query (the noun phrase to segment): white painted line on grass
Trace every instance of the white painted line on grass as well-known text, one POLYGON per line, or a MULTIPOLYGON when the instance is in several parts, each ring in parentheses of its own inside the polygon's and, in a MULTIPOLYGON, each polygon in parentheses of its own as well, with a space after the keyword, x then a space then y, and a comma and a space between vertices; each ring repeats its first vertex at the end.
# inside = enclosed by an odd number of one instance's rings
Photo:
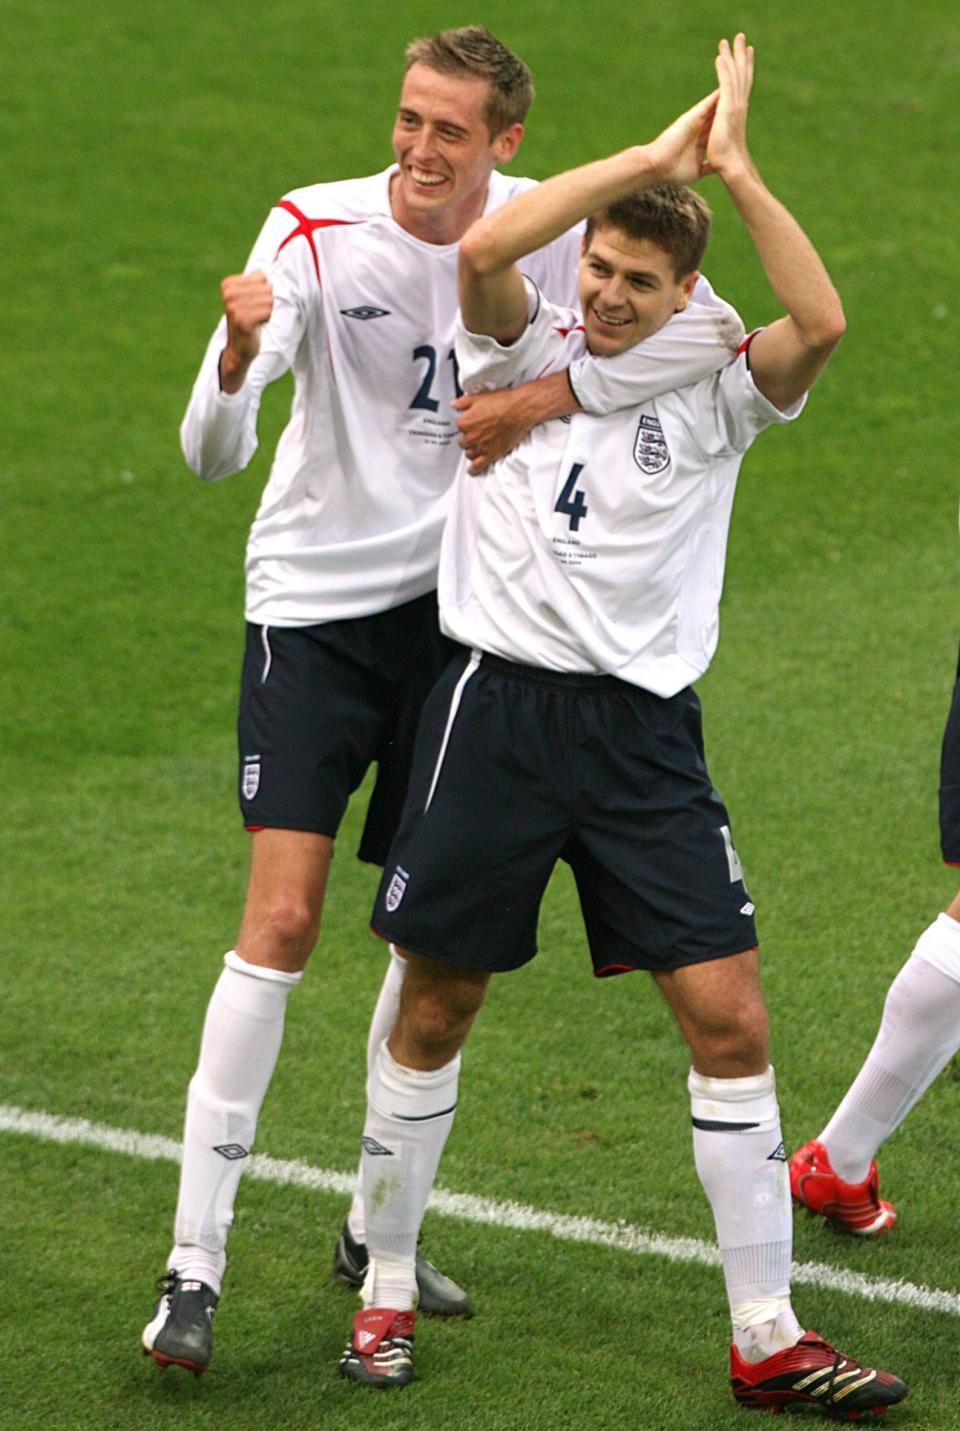
MULTIPOLYGON (((696 1239, 670 1237, 627 1224, 555 1213, 512 1202, 502 1202, 436 1188, 430 1198, 430 1207, 440 1214, 475 1223, 548 1234, 557 1239, 604 1246, 639 1255, 653 1254, 674 1261, 717 1267, 721 1261, 716 1246, 696 1239)), ((49 1141, 93 1147, 144 1159, 180 1162, 181 1145, 172 1139, 97 1124, 84 1119, 62 1117, 0 1104, 0 1131, 16 1132, 49 1141)), ((877 1278, 820 1263, 794 1263, 793 1283, 815 1286, 878 1301, 960 1316, 960 1294, 893 1279, 877 1278)), ((316 1168, 304 1162, 274 1159, 264 1154, 252 1155, 245 1175, 274 1184, 351 1195, 354 1182, 354 1174, 316 1168)))

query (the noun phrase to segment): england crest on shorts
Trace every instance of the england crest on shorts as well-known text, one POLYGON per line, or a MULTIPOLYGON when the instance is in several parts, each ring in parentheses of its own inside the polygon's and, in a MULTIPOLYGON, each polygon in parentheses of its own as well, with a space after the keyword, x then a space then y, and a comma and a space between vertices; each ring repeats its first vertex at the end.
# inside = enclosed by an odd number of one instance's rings
POLYGON ((634 448, 634 460, 646 475, 654 475, 666 469, 670 462, 670 455, 660 422, 655 416, 644 414, 640 417, 634 448))
POLYGON ((246 760, 242 767, 241 786, 241 792, 244 800, 252 800, 258 792, 260 777, 260 758, 246 760))
POLYGON ((399 907, 406 889, 409 876, 406 871, 397 866, 395 872, 387 889, 385 897, 385 905, 387 912, 392 913, 399 907))

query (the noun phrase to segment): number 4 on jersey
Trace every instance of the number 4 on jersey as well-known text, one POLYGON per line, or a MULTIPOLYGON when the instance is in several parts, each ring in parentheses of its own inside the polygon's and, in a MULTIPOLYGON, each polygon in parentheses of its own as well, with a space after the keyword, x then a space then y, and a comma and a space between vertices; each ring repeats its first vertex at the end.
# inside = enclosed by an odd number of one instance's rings
POLYGON ((572 466, 570 473, 556 502, 554 510, 569 517, 569 527, 571 531, 578 531, 580 522, 588 513, 583 491, 576 490, 576 484, 584 464, 578 462, 572 466))

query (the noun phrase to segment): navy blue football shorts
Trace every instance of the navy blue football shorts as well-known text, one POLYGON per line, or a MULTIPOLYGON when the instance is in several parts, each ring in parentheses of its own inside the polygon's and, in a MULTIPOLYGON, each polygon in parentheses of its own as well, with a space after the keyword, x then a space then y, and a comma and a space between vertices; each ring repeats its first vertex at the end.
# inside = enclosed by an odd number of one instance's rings
POLYGON ((426 696, 458 647, 439 633, 435 592, 429 594, 382 614, 297 628, 247 625, 238 719, 239 797, 243 823, 249 828, 287 828, 335 836, 349 799, 373 762, 378 767, 359 850, 360 859, 383 864, 403 808, 417 726, 426 696))
POLYGON ((950 864, 960 864, 960 659, 958 659, 957 675, 943 739, 941 754, 939 800, 941 847, 944 860, 950 864))
POLYGON ((666 700, 610 676, 561 674, 462 651, 445 671, 423 710, 404 816, 385 865, 372 919, 374 931, 404 948, 470 969, 494 972, 516 968, 535 956, 540 901, 558 858, 568 861, 575 877, 595 973, 600 976, 638 969, 665 970, 746 951, 757 945, 752 903, 744 885, 725 806, 710 782, 704 759, 699 700, 690 688, 666 700))

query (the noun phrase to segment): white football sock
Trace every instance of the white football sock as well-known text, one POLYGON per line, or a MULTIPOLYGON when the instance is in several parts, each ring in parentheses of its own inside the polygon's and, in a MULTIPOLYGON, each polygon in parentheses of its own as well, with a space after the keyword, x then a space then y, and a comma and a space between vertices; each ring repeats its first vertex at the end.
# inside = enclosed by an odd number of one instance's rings
POLYGON ((368 1102, 362 1156, 366 1197, 366 1236, 371 1267, 362 1293, 365 1306, 384 1306, 406 1311, 416 1305, 415 1257, 418 1234, 439 1161, 454 1118, 461 1055, 436 1071, 424 1072, 407 1068, 394 1061, 384 1040, 378 1051, 368 1084, 368 1102))
POLYGON ((865 1062, 820 1137, 835 1171, 843 1180, 858 1183, 865 1178, 878 1147, 899 1124, 960 1046, 960 923, 943 913, 920 937, 913 952, 890 985, 878 1034, 865 1062))
POLYGON ((802 1334, 789 1302, 792 1247, 792 1217, 785 1151, 782 1140, 773 1068, 760 1075, 734 1079, 708 1078, 691 1070, 688 1082, 691 1099, 694 1154, 698 1174, 713 1211, 736 1344, 741 1356, 756 1362, 796 1342, 802 1334))
POLYGON ((218 1293, 225 1264, 225 1246, 239 1179, 254 1138, 257 1119, 281 1046, 286 1002, 290 989, 302 979, 302 973, 288 973, 247 963, 234 951, 230 951, 208 1006, 197 1069, 189 1085, 178 1202, 174 1227, 174 1246, 167 1264, 184 1277, 202 1279, 218 1293))
MULTIPOLYGON (((367 1048, 367 1073, 369 1079, 379 1047, 392 1031, 399 1011, 400 993, 408 964, 395 951, 395 947, 391 943, 389 958, 369 1029, 367 1048)), ((363 1200, 363 1158, 359 1161, 352 1202, 347 1219, 351 1236, 359 1243, 365 1243, 365 1220, 363 1200)))

